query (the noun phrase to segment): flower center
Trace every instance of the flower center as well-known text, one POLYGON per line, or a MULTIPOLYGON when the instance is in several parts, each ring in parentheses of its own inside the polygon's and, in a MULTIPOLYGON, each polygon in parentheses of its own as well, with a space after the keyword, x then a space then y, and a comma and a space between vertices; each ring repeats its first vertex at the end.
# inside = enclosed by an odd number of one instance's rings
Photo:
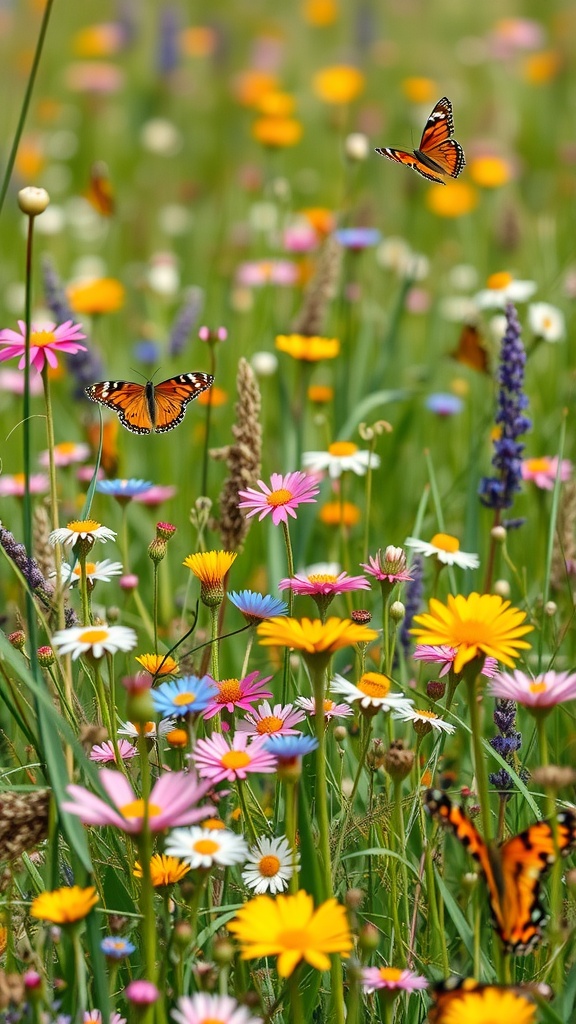
POLYGON ((390 680, 385 675, 374 672, 368 672, 363 674, 357 685, 359 690, 366 695, 372 697, 385 697, 388 693, 390 689, 390 680))
POLYGON ((278 936, 278 944, 282 949, 303 950, 309 947, 310 943, 310 935, 308 929, 298 928, 284 930, 278 936))
MULTIPOLYGON (((87 575, 93 574, 97 568, 96 563, 87 562, 85 568, 87 575)), ((82 568, 79 563, 73 570, 73 575, 81 578, 82 572, 82 568)))
POLYGON ((196 699, 196 694, 191 691, 186 691, 179 694, 173 698, 174 705, 179 706, 184 706, 188 704, 194 703, 196 699))
POLYGON ((12 475, 14 484, 19 486, 23 486, 25 481, 25 473, 16 473, 12 475))
MULTIPOLYGON (((142 798, 138 798, 119 808, 120 812, 124 818, 143 818, 145 813, 145 802, 142 798)), ((148 805, 148 816, 149 820, 160 814, 161 810, 160 806, 150 803, 148 805)))
POLYGON ((530 692, 535 694, 542 693, 546 692, 548 688, 546 682, 543 680, 535 680, 530 683, 529 688, 530 692))
POLYGON ((402 975, 402 971, 397 968, 388 967, 380 968, 379 973, 382 980, 392 982, 396 982, 400 980, 402 975))
POLYGON ((268 734, 278 732, 282 727, 284 723, 282 719, 273 715, 271 716, 267 716, 263 718, 258 722, 256 727, 259 734, 268 734))
POLYGON ((337 579, 336 575, 330 574, 313 574, 308 576, 308 581, 311 583, 336 583, 337 579))
POLYGON ((220 849, 220 845, 212 839, 206 839, 201 839, 193 844, 193 850, 199 854, 208 855, 212 855, 220 849))
POLYGON ((77 447, 75 442, 61 442, 55 446, 55 451, 61 454, 73 454, 77 447))
POLYGON ((136 731, 138 735, 148 736, 149 735, 153 735, 155 730, 155 723, 151 721, 144 723, 130 723, 136 731))
POLYGON ((286 504, 288 502, 293 499, 293 495, 287 488, 281 488, 270 493, 266 498, 267 504, 275 507, 286 504))
POLYGON ((270 855, 263 856, 259 862, 258 867, 260 874, 265 877, 272 877, 276 875, 281 866, 280 861, 276 856, 269 854, 270 855))
POLYGON ((439 717, 435 713, 427 710, 422 710, 418 709, 415 713, 419 718, 423 718, 435 720, 439 717))
POLYGON ((458 551, 460 547, 459 541, 453 536, 442 533, 438 533, 433 536, 430 543, 435 547, 441 550, 449 553, 453 553, 458 551))
POLYGON ((222 1017, 217 1018, 211 1017, 203 1017, 201 1023, 202 1024, 228 1024, 222 1017))
POLYGON ((338 457, 348 456, 353 454, 358 451, 358 446, 351 442, 341 441, 339 442, 335 442, 328 446, 328 450, 329 454, 338 457))
POLYGON ((219 704, 235 703, 241 699, 242 693, 238 678, 231 678, 229 679, 223 680, 218 684, 219 688, 219 692, 216 699, 219 704))
POLYGON ((78 638, 80 643, 95 644, 101 642, 109 638, 109 631, 106 629, 96 629, 88 629, 83 631, 78 638))
POLYGON ((67 524, 67 529, 72 532, 80 534, 83 533, 93 533, 102 526, 99 522, 92 520, 86 520, 84 521, 72 521, 67 524))
POLYGON ((502 290, 508 287, 513 282, 513 278, 511 274, 505 271, 501 271, 490 275, 487 281, 487 287, 492 290, 502 290))
POLYGON ((550 460, 545 457, 540 458, 534 458, 526 460, 526 466, 529 472, 536 473, 546 473, 550 472, 550 460))
POLYGON ((31 331, 30 338, 30 346, 33 347, 43 348, 53 344, 56 340, 54 332, 47 330, 42 330, 38 331, 31 331))
POLYGON ((250 755, 246 751, 238 750, 231 750, 222 756, 221 761, 222 766, 234 770, 245 767, 251 763, 250 755))
POLYGON ((323 709, 325 713, 328 712, 332 711, 335 707, 335 703, 334 701, 329 699, 325 699, 323 702, 323 709))

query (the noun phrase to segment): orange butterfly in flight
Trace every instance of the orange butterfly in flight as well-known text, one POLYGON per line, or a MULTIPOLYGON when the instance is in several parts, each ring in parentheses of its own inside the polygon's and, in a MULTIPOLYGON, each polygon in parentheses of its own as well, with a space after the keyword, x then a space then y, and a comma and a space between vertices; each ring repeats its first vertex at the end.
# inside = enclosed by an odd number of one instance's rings
POLYGON ((116 205, 114 193, 107 166, 103 161, 98 161, 92 165, 90 172, 90 180, 88 188, 86 192, 86 197, 95 210, 105 217, 110 217, 114 214, 116 205))
POLYGON ((447 175, 457 178, 465 165, 465 158, 463 150, 459 143, 450 137, 454 131, 454 126, 451 101, 446 97, 442 97, 434 107, 425 125, 419 148, 411 153, 405 150, 389 148, 377 148, 375 152, 392 160, 410 167, 427 179, 437 183, 446 184, 442 176, 447 175))
MULTIPOLYGON (((496 847, 488 846, 462 808, 455 804, 439 790, 428 790, 424 798, 425 809, 433 816, 452 829, 458 839, 479 864, 487 884, 491 909, 496 930, 501 939, 506 953, 525 955, 531 952, 542 940, 542 926, 546 919, 546 914, 540 901, 540 881, 555 859, 555 846, 552 825, 546 821, 537 821, 527 829, 496 847)), ((557 840, 559 850, 564 856, 576 847, 576 813, 567 809, 557 814, 557 840)))
POLYGON ((147 381, 145 385, 123 381, 106 381, 93 384, 85 389, 88 398, 112 410, 117 414, 121 424, 131 432, 140 434, 161 433, 173 429, 184 419, 187 404, 204 391, 211 387, 214 380, 212 375, 201 372, 190 372, 170 378, 156 385, 151 381, 147 381))

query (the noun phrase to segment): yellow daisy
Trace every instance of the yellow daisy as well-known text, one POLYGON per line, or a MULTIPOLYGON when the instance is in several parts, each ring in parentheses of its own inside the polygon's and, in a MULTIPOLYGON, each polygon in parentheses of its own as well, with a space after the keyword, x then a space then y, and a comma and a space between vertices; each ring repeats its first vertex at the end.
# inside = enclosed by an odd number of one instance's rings
POLYGON ((214 606, 220 603, 224 596, 223 580, 237 556, 235 552, 220 550, 214 550, 189 555, 183 562, 201 582, 201 599, 205 604, 214 606))
MULTIPOLYGON (((164 854, 154 854, 150 861, 150 873, 153 887, 160 887, 173 884, 181 880, 190 870, 190 866, 178 858, 164 854)), ((136 860, 133 875, 138 878, 142 878, 143 874, 141 864, 136 860)))
POLYGON ((72 886, 44 892, 33 900, 30 911, 31 916, 38 919, 61 925, 72 924, 85 918, 99 900, 95 888, 91 886, 84 889, 78 886, 72 886))
POLYGON ((336 617, 330 617, 324 623, 319 619, 312 620, 307 618, 300 620, 285 616, 270 618, 256 628, 262 645, 279 645, 299 650, 306 654, 331 654, 342 647, 361 642, 370 642, 376 639, 378 635, 376 631, 362 625, 358 625, 348 619, 340 619, 336 617))

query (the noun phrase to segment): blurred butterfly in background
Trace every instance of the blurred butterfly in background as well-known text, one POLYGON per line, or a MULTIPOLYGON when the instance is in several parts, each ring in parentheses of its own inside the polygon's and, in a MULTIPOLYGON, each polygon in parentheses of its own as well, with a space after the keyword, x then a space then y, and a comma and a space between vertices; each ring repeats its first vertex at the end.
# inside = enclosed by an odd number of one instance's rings
POLYGON ((375 152, 392 160, 410 167, 430 181, 444 184, 443 175, 448 175, 456 179, 465 165, 465 156, 462 148, 456 140, 450 138, 454 131, 454 126, 451 101, 446 97, 442 97, 434 107, 425 125, 419 148, 411 153, 405 150, 389 148, 376 148, 375 152))
POLYGON ((201 372, 191 372, 172 377, 156 385, 151 381, 147 381, 145 385, 124 381, 107 381, 96 383, 86 388, 85 392, 89 399, 110 409, 117 414, 121 424, 131 432, 140 434, 161 433, 175 428, 184 418, 187 404, 204 391, 211 387, 214 380, 214 376, 201 372))
POLYGON ((465 324, 460 334, 457 346, 448 356, 473 370, 491 375, 489 352, 478 328, 472 324, 465 324))
MULTIPOLYGON (((472 857, 479 863, 487 885, 494 924, 503 944, 505 953, 524 956, 532 951, 542 940, 542 928, 547 916, 540 901, 540 881, 555 859, 555 845, 552 825, 547 821, 537 821, 526 830, 497 846, 488 846, 462 808, 455 804, 441 790, 428 790, 424 798, 425 810, 450 828, 472 857)), ((576 813, 565 808, 556 815, 558 850, 565 856, 576 847, 576 813)))
POLYGON ((86 198, 97 212, 106 217, 111 217, 115 211, 115 197, 107 166, 103 161, 98 161, 92 165, 90 172, 90 180, 88 188, 85 194, 86 198))

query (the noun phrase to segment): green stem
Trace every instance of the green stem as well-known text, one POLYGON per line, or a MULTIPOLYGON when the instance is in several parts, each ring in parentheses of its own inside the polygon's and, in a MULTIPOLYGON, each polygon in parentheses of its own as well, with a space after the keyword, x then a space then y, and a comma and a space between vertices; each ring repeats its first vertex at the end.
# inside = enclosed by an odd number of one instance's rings
MULTIPOLYGON (((209 439, 210 435, 212 412, 212 393, 210 389, 208 392, 208 401, 206 407, 205 432, 202 467, 201 487, 200 496, 208 496, 208 489, 209 439)), ((210 353, 210 372, 215 378, 216 372, 216 364, 215 343, 210 342, 208 346, 210 353)))
MULTIPOLYGON (((56 468, 54 454, 55 444, 54 423, 48 367, 46 362, 42 372, 46 412, 46 424, 49 465, 51 519, 52 530, 57 530, 59 525, 57 481, 56 468)), ((56 581, 55 600, 57 607, 57 615, 59 628, 63 628, 65 624, 64 609, 64 588, 61 574, 62 556, 61 544, 56 544, 54 551, 56 581)))
POLYGON ((292 973, 288 980, 288 999, 287 1004, 289 1008, 289 1016, 290 1024, 307 1024, 303 1011, 300 970, 296 969, 292 973))
POLYGON ((333 896, 330 849, 330 821, 328 807, 328 795, 326 765, 326 733, 324 711, 324 695, 326 668, 324 664, 320 666, 311 658, 309 664, 315 702, 315 732, 318 743, 316 754, 315 802, 319 834, 319 852, 323 878, 323 899, 333 896))
MULTIPOLYGON (((297 809, 298 805, 298 786, 296 781, 287 781, 284 786, 285 806, 285 828, 286 836, 294 856, 296 848, 297 809)), ((299 872, 295 869, 290 879, 289 890, 291 894, 296 894, 299 888, 299 872)))
MULTIPOLYGON (((79 550, 78 555, 78 559, 80 567, 80 588, 82 612, 82 618, 84 626, 89 626, 91 622, 90 609, 90 605, 88 593, 88 582, 86 572, 86 568, 87 554, 85 550, 79 550)), ((80 549, 84 546, 80 545, 80 549)))
POLYGON ((244 788, 244 784, 241 780, 237 780, 237 788, 239 803, 249 840, 252 845, 257 841, 257 832, 250 811, 244 788))
MULTIPOLYGON (((364 731, 364 738, 358 761, 357 767, 354 779, 352 790, 348 799, 342 821, 339 827, 339 834, 337 846, 334 858, 334 876, 340 865, 340 859, 347 829, 348 824, 353 808, 354 801, 362 775, 364 769, 372 731, 372 717, 368 718, 364 716, 362 719, 362 724, 364 731)), ((372 779, 373 773, 370 773, 372 779)))
MULTIPOLYGON (((286 550, 288 577, 291 578, 294 576, 294 566, 293 555, 288 525, 286 522, 282 522, 283 532, 286 550)), ((288 687, 290 663, 290 651, 287 646, 284 651, 282 694, 282 704, 285 705, 288 701, 288 687)), ((288 590, 287 600, 288 606, 288 615, 290 618, 293 614, 294 595, 291 586, 288 590)))
POLYGON ((246 649, 243 661, 240 678, 242 679, 246 677, 250 657, 255 635, 255 628, 251 626, 250 631, 248 638, 246 649))
POLYGON ((483 752, 480 713, 479 705, 477 699, 476 678, 476 672, 471 670, 465 674, 472 744, 473 765, 484 836, 484 842, 489 843, 491 835, 491 826, 488 781, 485 769, 485 757, 483 752))
POLYGON ((219 611, 219 605, 210 605, 210 612, 211 636, 211 645, 210 649, 211 655, 211 673, 212 677, 215 681, 219 681, 219 646, 218 633, 219 611))
POLYGON ((155 561, 153 564, 153 621, 154 643, 154 653, 158 655, 158 610, 159 592, 158 565, 155 561))
MULTIPOLYGON (((156 978, 156 920, 153 897, 154 893, 152 882, 150 865, 152 854, 152 836, 149 823, 149 803, 151 788, 151 776, 147 742, 145 736, 140 734, 137 741, 140 762, 142 797, 144 812, 141 831, 137 837, 139 858, 142 871, 140 899, 140 909, 143 920, 142 929, 145 978, 155 984, 156 978)), ((153 1013, 152 1005, 142 1015, 142 1024, 149 1024, 153 1013)))
MULTIPOLYGON (((408 934, 410 918, 408 899, 408 878, 406 865, 404 861, 406 846, 402 802, 402 781, 395 779, 393 787, 392 822, 393 827, 390 834, 395 836, 396 850, 402 859, 398 861, 395 857, 391 868, 397 876, 400 870, 402 886, 402 912, 403 920, 401 924, 402 930, 397 938, 408 934)), ((404 944, 399 942, 397 948, 400 955, 400 962, 403 967, 406 963, 404 944)))
POLYGON ((86 959, 80 939, 79 928, 77 925, 71 928, 71 936, 74 954, 75 974, 75 984, 77 992, 77 996, 76 1005, 82 1008, 87 1007, 88 1003, 86 971, 86 959))

